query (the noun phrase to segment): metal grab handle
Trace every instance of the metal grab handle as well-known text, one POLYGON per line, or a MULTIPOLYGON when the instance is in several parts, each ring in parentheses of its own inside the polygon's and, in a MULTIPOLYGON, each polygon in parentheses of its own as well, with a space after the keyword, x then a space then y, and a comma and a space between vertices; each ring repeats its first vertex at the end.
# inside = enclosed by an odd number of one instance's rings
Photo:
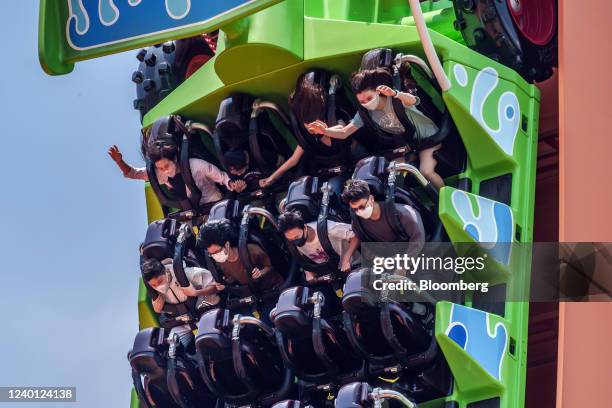
POLYGON ((252 108, 251 119, 256 118, 259 114, 261 110, 266 109, 270 109, 276 112, 281 117, 282 121, 286 124, 290 124, 289 118, 285 114, 279 107, 279 106, 274 103, 270 101, 265 101, 260 99, 256 99, 253 103, 252 108))
POLYGON ((374 401, 374 408, 382 408, 382 402, 388 399, 394 399, 398 401, 408 408, 417 408, 417 405, 400 393, 395 391, 379 388, 375 388, 369 395, 374 401))
POLYGON ((189 121, 186 125, 186 128, 190 131, 196 129, 194 130, 199 130, 209 133, 207 134, 212 134, 212 133, 209 127, 202 123, 189 121))
POLYGON ((243 325, 250 324, 259 327, 269 337, 274 337, 274 331, 260 320, 250 316, 242 316, 238 314, 235 315, 233 320, 232 339, 239 339, 240 330, 243 325))
POLYGON ((265 209, 259 207, 255 207, 247 206, 243 211, 243 216, 242 223, 248 222, 248 217, 252 215, 257 215, 262 216, 268 220, 272 224, 275 229, 278 229, 278 225, 276 220, 272 213, 265 209))
POLYGON ((424 188, 429 182, 418 169, 414 166, 407 163, 399 163, 394 161, 387 167, 387 171, 390 173, 389 178, 395 180, 395 173, 400 172, 404 173, 408 173, 415 177, 417 180, 424 188))
POLYGON ((408 55, 400 54, 395 61, 396 65, 400 65, 404 62, 414 63, 420 66, 428 77, 434 79, 434 75, 430 68, 423 59, 415 55, 408 55))

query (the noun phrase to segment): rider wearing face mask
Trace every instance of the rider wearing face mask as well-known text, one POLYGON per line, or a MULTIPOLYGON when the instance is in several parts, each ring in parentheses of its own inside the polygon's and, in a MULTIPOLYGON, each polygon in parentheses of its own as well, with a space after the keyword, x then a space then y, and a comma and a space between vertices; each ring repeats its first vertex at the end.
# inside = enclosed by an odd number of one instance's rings
MULTIPOLYGON (((352 75, 351 84, 359 102, 368 112, 372 120, 385 131, 395 135, 403 134, 405 129, 394 111, 392 100, 396 98, 400 100, 404 108, 407 119, 415 126, 415 138, 420 141, 432 136, 438 132, 438 128, 432 120, 415 107, 420 103, 419 98, 407 92, 402 92, 393 88, 393 78, 389 71, 383 68, 367 70, 360 70, 352 75)), ((328 127, 323 121, 315 121, 307 125, 308 131, 314 134, 319 134, 338 139, 345 139, 364 126, 364 122, 359 111, 347 126, 328 127)), ((433 153, 442 146, 438 145, 419 151, 420 171, 436 188, 441 188, 444 184, 443 179, 434 171, 437 164, 433 153)))
POLYGON ((281 285, 283 281, 282 276, 274 268, 269 257, 260 246, 253 243, 247 244, 251 264, 255 267, 248 272, 241 261, 238 246, 238 229, 227 219, 209 221, 201 228, 199 236, 199 246, 205 248, 223 274, 227 283, 238 283, 242 285, 247 285, 261 293, 281 285))
MULTIPOLYGON (((244 182, 240 180, 232 181, 229 176, 214 165, 204 160, 196 158, 190 158, 189 163, 195 184, 202 193, 200 205, 221 200, 222 194, 217 185, 222 185, 232 191, 242 191, 245 187, 244 182)), ((165 145, 161 146, 147 145, 143 140, 143 153, 154 163, 156 175, 159 183, 175 191, 180 195, 184 196, 190 194, 180 173, 180 168, 178 162, 178 151, 175 145, 165 145)), ((107 153, 114 160, 126 178, 148 181, 148 174, 146 168, 136 168, 124 162, 122 154, 117 146, 112 146, 107 153)))
MULTIPOLYGON (((389 224, 385 213, 387 210, 382 202, 375 201, 374 197, 370 192, 368 183, 362 180, 352 180, 348 180, 341 196, 343 201, 347 203, 359 218, 361 228, 376 242, 397 242, 398 238, 389 224)), ((425 242, 425 233, 423 223, 420 215, 414 208, 409 205, 400 204, 396 203, 395 206, 398 219, 401 227, 412 243, 419 244, 414 246, 414 250, 420 252, 425 242)))
MULTIPOLYGON (((279 230, 284 234, 285 238, 293 243, 298 251, 316 264, 320 264, 330 261, 330 256, 325 251, 322 246, 317 231, 317 221, 306 223, 299 212, 293 211, 288 211, 283 213, 279 216, 278 223, 279 230)), ((358 249, 360 242, 359 238, 355 235, 350 224, 327 220, 327 224, 329 239, 335 252, 340 256, 340 263, 337 268, 344 273, 349 273, 353 265, 357 263, 358 259, 358 249)), ((316 276, 313 272, 305 271, 307 283, 315 280, 316 276)))
MULTIPOLYGON (((158 295, 153 299, 152 304, 155 312, 160 314, 160 324, 164 327, 168 327, 166 323, 180 317, 171 315, 163 311, 166 303, 174 305, 186 302, 189 297, 198 297, 196 307, 210 308, 218 304, 220 299, 217 293, 224 290, 224 286, 215 282, 211 273, 204 268, 190 267, 184 268, 190 287, 182 287, 175 277, 172 265, 172 260, 168 258, 162 261, 152 258, 143 262, 141 269, 143 278, 152 289, 156 291, 158 295)), ((188 323, 182 324, 175 321, 168 326, 171 327, 170 335, 177 333, 183 346, 193 346, 193 337, 192 326, 188 323)))

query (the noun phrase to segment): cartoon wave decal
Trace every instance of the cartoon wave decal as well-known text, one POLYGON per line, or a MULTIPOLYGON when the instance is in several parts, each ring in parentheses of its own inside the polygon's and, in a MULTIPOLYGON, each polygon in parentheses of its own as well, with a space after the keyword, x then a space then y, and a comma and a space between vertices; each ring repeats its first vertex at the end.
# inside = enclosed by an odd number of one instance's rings
POLYGON ((67 41, 74 50, 86 50, 135 39, 149 35, 205 22, 255 1, 256 0, 154 0, 68 0, 69 15, 66 28, 67 41))

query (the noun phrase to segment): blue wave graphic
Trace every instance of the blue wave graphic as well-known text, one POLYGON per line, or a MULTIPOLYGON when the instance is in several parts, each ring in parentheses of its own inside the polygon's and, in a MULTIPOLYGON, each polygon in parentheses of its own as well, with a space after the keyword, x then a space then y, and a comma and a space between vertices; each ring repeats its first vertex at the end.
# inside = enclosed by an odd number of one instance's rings
POLYGON ((73 48, 78 50, 96 48, 103 46, 189 25, 204 22, 231 10, 249 4, 255 0, 141 0, 67 0, 70 12, 70 16, 67 25, 67 37, 69 45, 73 48))

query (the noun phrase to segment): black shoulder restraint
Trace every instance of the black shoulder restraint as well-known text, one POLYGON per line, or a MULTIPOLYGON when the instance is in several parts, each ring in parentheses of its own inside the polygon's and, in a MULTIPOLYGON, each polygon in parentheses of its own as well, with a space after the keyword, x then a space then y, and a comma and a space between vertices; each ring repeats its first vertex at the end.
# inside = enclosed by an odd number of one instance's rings
POLYGON ((366 128, 370 130, 376 135, 378 144, 383 151, 402 147, 408 145, 412 148, 414 144, 416 129, 413 123, 408 118, 405 112, 405 108, 400 100, 393 97, 392 102, 394 112, 405 130, 403 134, 395 135, 385 131, 379 125, 375 123, 367 109, 360 105, 358 109, 359 114, 366 128))
POLYGON ((384 205, 385 207, 385 215, 386 221, 391 228, 398 239, 396 239, 397 241, 408 242, 411 238, 404 230, 401 224, 397 210, 395 206, 395 185, 396 177, 395 172, 391 172, 388 178, 388 181, 386 187, 386 193, 384 205))
MULTIPOLYGON (((270 163, 264 156, 259 140, 259 135, 262 130, 259 123, 259 117, 264 111, 268 111, 272 113, 284 124, 287 129, 291 129, 291 124, 285 113, 280 110, 275 104, 267 101, 256 100, 253 104, 249 124, 249 149, 258 168, 270 170, 274 168, 275 163, 270 163), (262 106, 257 106, 261 103, 265 104, 262 106)), ((272 151, 279 153, 287 158, 291 155, 291 151, 289 145, 283 142, 284 138, 272 124, 266 134, 266 138, 272 151)))
POLYGON ((323 194, 320 211, 317 221, 317 235, 323 249, 330 258, 329 262, 331 262, 335 265, 339 263, 340 255, 334 249, 329 238, 327 223, 329 212, 329 206, 331 189, 326 181, 322 188, 323 194))

